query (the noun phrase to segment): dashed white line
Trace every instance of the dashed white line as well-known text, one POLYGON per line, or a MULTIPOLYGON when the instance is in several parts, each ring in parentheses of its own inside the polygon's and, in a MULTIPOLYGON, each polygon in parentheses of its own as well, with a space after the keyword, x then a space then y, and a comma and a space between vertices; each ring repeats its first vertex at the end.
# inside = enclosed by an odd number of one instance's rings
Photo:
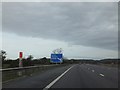
POLYGON ((103 77, 105 76, 102 74, 98 74, 103 77))
POLYGON ((94 70, 91 71, 94 72, 94 70))
POLYGON ((46 90, 49 89, 52 85, 53 87, 53 83, 54 84, 64 75, 74 66, 72 66, 68 69, 58 77, 48 85, 42 90, 46 90))

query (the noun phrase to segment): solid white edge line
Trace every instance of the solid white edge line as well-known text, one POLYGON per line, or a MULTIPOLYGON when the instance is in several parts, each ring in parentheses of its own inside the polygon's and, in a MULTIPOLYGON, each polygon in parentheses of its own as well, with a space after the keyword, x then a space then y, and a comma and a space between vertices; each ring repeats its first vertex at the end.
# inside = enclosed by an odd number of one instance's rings
POLYGON ((42 90, 46 90, 52 86, 54 85, 52 84, 54 84, 64 75, 74 66, 72 66, 63 73, 54 80, 42 90))

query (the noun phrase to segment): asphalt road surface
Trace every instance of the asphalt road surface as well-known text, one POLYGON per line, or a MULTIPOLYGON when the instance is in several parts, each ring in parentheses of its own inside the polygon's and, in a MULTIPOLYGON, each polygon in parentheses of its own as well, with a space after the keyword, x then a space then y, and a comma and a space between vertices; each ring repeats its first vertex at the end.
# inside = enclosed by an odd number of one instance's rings
POLYGON ((50 88, 118 88, 118 69, 116 68, 104 66, 88 64, 73 64, 75 65, 70 65, 62 67, 58 67, 51 70, 48 70, 44 72, 40 73, 36 75, 36 74, 32 76, 28 77, 26 77, 18 79, 4 83, 3 84, 3 88, 43 88, 41 89, 50 88))

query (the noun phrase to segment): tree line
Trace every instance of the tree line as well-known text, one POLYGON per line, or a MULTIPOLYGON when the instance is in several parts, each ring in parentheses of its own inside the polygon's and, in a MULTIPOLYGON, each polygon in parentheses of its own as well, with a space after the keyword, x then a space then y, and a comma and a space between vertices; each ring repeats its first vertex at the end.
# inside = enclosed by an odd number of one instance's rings
MULTIPOLYGON (((85 59, 71 59, 63 58, 63 63, 60 64, 78 64, 78 63, 82 64, 86 63, 93 64, 101 64, 99 63, 106 64, 120 64, 120 60, 116 59, 105 59, 99 60, 85 59)), ((31 55, 30 54, 27 58, 23 58, 22 61, 23 67, 29 66, 40 65, 47 65, 54 64, 50 62, 50 58, 42 57, 44 58, 34 59, 35 58, 31 55)), ((6 59, 7 55, 6 51, 2 50, 0 52, 0 57, 2 61, 2 68, 10 68, 19 67, 19 58, 15 59, 16 60, 10 59, 6 59)))

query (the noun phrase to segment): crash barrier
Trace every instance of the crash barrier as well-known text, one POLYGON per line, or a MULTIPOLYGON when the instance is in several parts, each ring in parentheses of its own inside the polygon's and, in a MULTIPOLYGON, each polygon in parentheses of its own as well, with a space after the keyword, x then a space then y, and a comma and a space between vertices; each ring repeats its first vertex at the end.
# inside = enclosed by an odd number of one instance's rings
POLYGON ((0 72, 2 72, 2 79, 3 83, 5 81, 11 80, 9 79, 14 79, 19 77, 32 76, 32 74, 43 71, 47 69, 49 69, 54 67, 63 66, 58 64, 57 65, 55 64, 53 65, 44 65, 34 66, 24 67, 10 68, 4 69, 0 69, 0 72))

